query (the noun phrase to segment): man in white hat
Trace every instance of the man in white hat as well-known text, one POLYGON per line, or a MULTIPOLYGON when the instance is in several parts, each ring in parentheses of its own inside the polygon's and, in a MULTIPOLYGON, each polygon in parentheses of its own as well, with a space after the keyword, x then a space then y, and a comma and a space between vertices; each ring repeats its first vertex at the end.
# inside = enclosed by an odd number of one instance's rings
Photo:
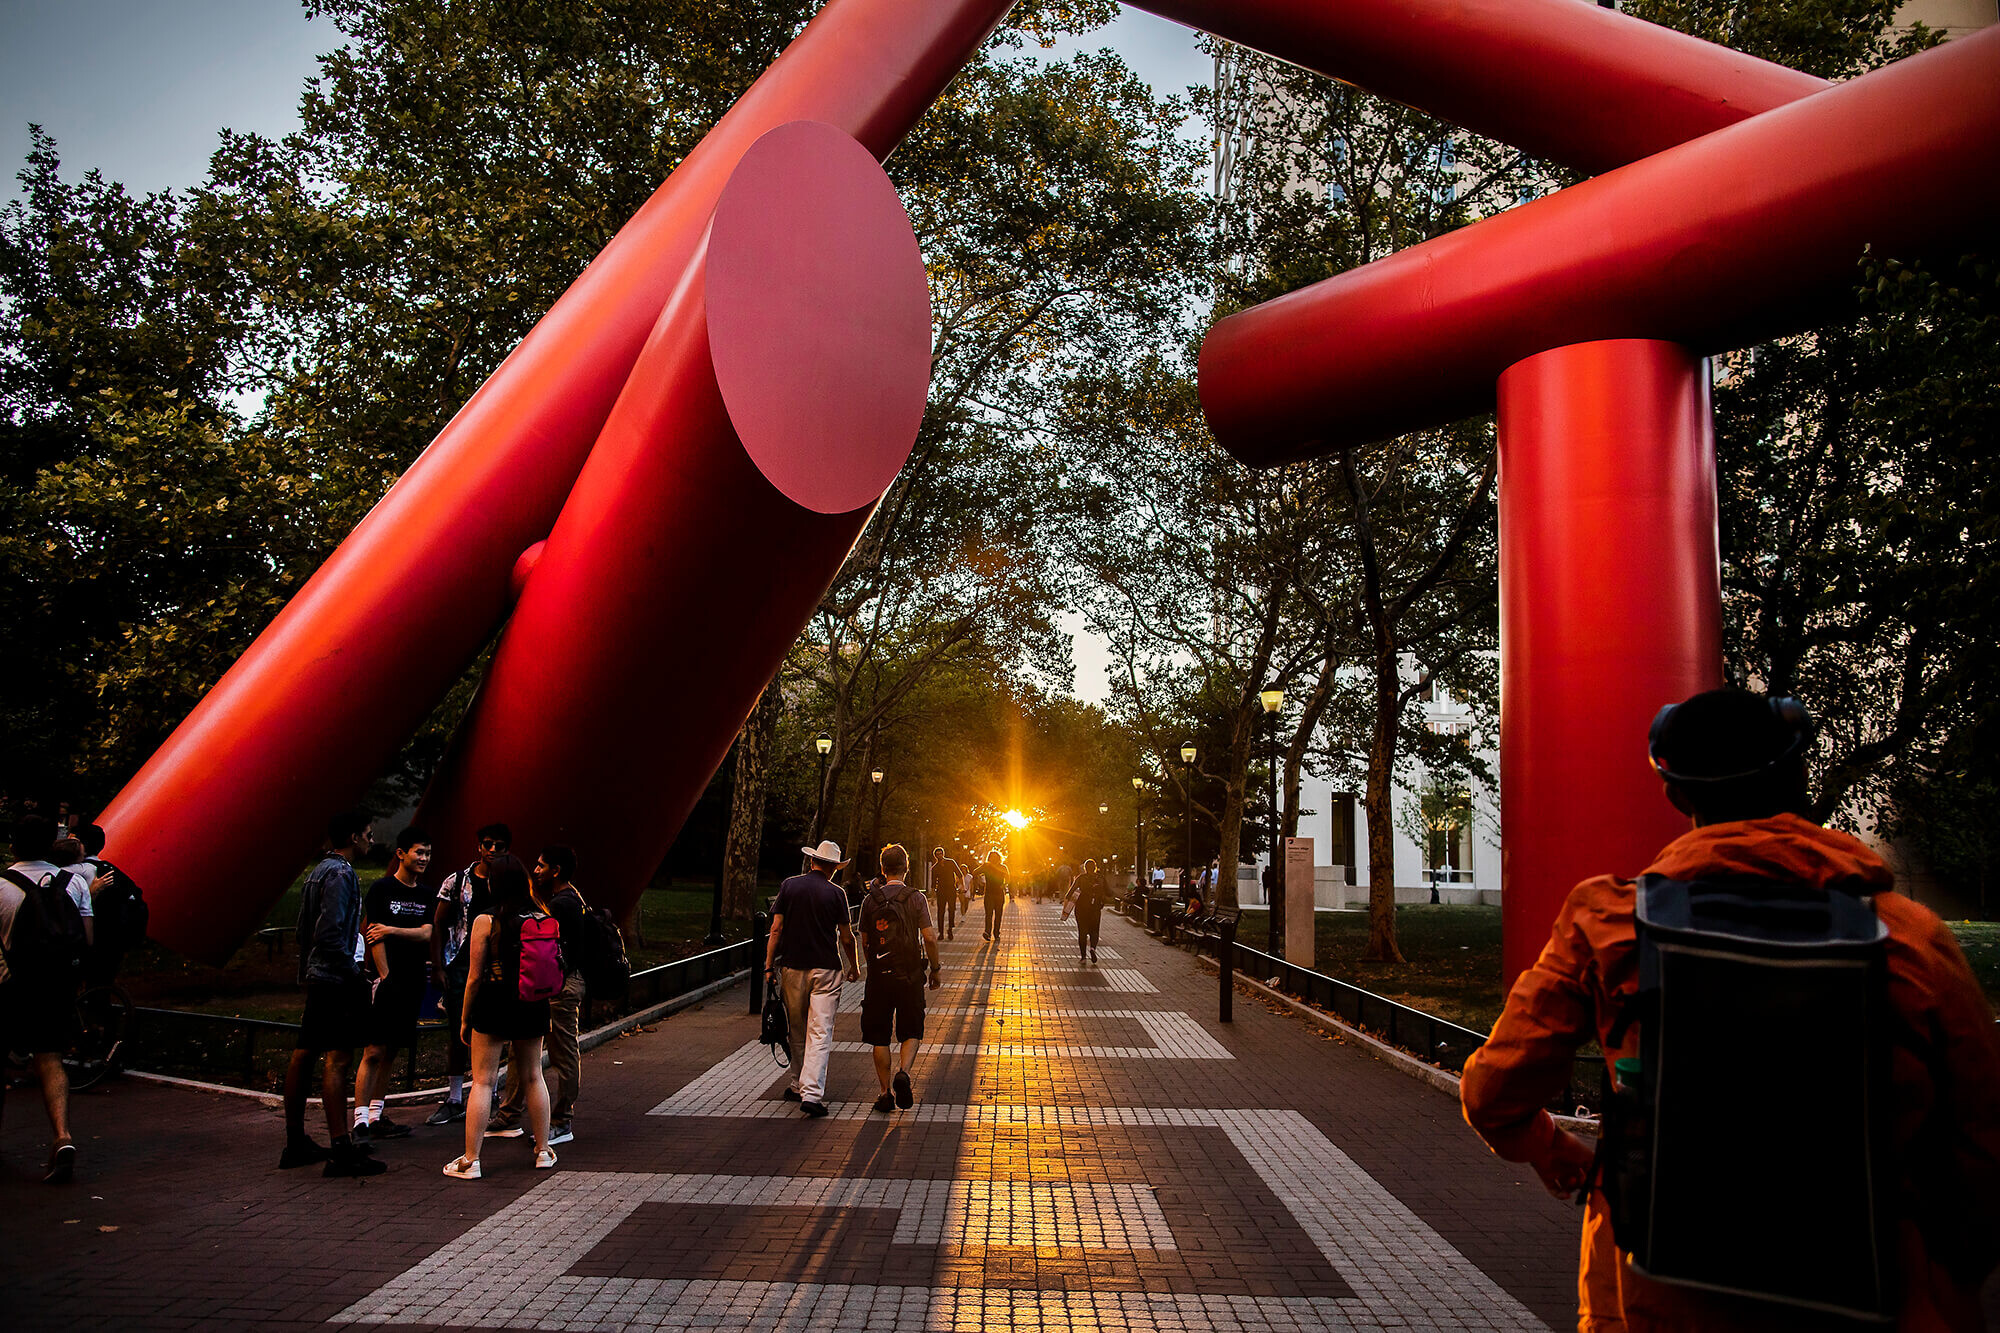
POLYGON ((842 975, 851 982, 860 978, 845 893, 831 881, 831 875, 844 864, 838 844, 828 839, 815 847, 800 848, 807 861, 803 872, 784 881, 774 903, 765 966, 773 984, 781 985, 789 1020, 792 1081, 785 1098, 800 1101, 803 1114, 814 1118, 826 1115, 825 1084, 842 975))

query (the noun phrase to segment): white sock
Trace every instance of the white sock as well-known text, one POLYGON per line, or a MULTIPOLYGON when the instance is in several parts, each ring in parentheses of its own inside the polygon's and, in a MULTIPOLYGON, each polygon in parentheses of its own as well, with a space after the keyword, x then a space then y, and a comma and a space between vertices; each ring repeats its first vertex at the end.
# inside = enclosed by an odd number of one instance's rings
POLYGON ((369 1123, 368 1113, 366 1107, 357 1105, 355 1109, 354 1124, 356 1128, 363 1127, 369 1123))
POLYGON ((372 1124, 381 1120, 385 1107, 385 1101, 381 1099, 375 1099, 369 1104, 368 1113, 368 1121, 372 1124))
POLYGON ((454 1102, 464 1102, 464 1077, 461 1073, 449 1075, 450 1089, 449 1099, 454 1102))

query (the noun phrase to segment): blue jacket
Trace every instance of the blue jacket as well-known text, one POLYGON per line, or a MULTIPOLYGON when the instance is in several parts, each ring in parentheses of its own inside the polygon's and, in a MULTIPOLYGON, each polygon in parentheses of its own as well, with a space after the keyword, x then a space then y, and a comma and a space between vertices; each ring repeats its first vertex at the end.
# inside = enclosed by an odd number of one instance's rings
POLYGON ((314 868, 304 883, 297 929, 300 981, 304 983, 343 982, 361 978, 357 952, 361 932, 362 898, 355 869, 346 859, 329 855, 314 868))

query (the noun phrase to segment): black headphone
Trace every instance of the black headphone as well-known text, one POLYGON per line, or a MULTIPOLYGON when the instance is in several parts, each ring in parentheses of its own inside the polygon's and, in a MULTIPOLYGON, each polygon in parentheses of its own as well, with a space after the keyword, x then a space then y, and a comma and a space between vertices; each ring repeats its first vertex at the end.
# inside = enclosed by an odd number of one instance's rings
POLYGON ((1676 784, 1719 784, 1757 776, 1792 758, 1803 749, 1811 734, 1811 718, 1804 706, 1796 698, 1786 695, 1768 696, 1767 702, 1771 712, 1787 730, 1789 739, 1781 751, 1763 764, 1737 773, 1711 776, 1684 775, 1673 771, 1659 753, 1660 739, 1669 721, 1682 704, 1669 704, 1659 711, 1650 728, 1648 740, 1648 757, 1657 774, 1664 780, 1676 784))

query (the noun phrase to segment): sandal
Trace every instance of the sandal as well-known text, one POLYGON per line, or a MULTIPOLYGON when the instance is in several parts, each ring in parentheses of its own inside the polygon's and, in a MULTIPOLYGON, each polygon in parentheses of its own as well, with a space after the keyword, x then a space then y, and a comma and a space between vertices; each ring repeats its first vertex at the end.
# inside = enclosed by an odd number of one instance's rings
POLYGON ((557 1154, 550 1148, 544 1148, 537 1151, 534 1164, 535 1169, 551 1169, 557 1164, 557 1154))
POLYGON ((457 1179, 476 1180, 481 1178, 481 1164, 478 1160, 461 1156, 444 1166, 443 1174, 457 1179))

